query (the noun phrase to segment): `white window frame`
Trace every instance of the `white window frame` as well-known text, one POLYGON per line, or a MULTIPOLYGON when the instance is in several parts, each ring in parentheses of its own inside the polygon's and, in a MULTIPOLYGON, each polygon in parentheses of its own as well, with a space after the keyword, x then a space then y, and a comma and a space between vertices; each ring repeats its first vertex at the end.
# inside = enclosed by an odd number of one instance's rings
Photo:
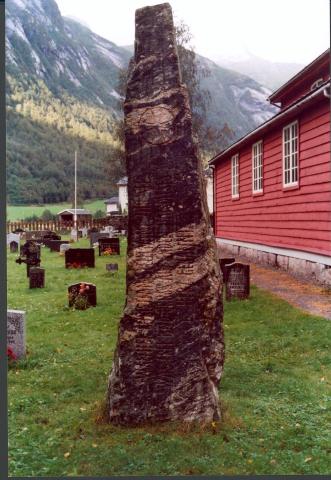
POLYGON ((282 133, 282 155, 283 177, 283 188, 298 186, 299 182, 299 126, 297 120, 289 124, 284 127, 282 133), (293 135, 293 127, 297 128, 296 129, 295 135, 293 135))
POLYGON ((236 154, 231 157, 231 195, 233 199, 239 198, 239 154, 236 154))
POLYGON ((263 141, 261 140, 252 145, 252 189, 253 193, 263 193, 263 141))

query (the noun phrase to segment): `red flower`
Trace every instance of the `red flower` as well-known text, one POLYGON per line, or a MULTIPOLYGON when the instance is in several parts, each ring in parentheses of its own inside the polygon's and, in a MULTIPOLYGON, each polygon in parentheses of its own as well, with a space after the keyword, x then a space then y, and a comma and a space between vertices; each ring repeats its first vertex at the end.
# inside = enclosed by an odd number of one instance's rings
POLYGON ((7 354, 8 360, 16 360, 17 357, 16 356, 13 351, 10 347, 7 347, 7 354))

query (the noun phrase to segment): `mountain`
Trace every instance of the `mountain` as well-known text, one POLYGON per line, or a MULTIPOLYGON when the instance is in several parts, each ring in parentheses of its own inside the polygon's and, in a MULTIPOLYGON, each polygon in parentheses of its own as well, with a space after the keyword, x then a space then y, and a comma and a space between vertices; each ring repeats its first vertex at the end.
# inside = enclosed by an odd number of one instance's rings
POLYGON ((200 70, 210 72, 207 76, 201 74, 201 85, 203 89, 210 92, 211 99, 208 110, 208 123, 212 126, 218 125, 226 123, 230 129, 234 131, 234 139, 239 138, 262 123, 267 120, 279 110, 268 103, 266 99, 272 92, 251 78, 220 66, 205 57, 197 56, 200 66, 200 70))
POLYGON ((215 61, 219 65, 226 68, 231 69, 237 72, 248 76, 265 86, 274 91, 287 81, 304 67, 304 65, 297 63, 273 62, 246 52, 247 53, 240 58, 228 58, 219 56, 215 61))
MULTIPOLYGON (((122 147, 118 142, 114 133, 121 115, 118 76, 121 70, 127 67, 131 54, 130 47, 121 47, 97 35, 86 26, 72 18, 62 17, 55 0, 6 0, 6 94, 7 116, 7 194, 9 203, 43 203, 66 201, 72 197, 74 149, 78 149, 78 174, 79 196, 83 199, 110 196, 116 193, 116 181, 126 173, 120 152, 122 147)), ((211 100, 208 108, 207 125, 222 128, 227 142, 235 140, 275 113, 275 108, 264 101, 269 91, 251 78, 223 68, 203 57, 198 57, 200 65, 201 87, 210 91, 211 100), (206 68, 210 74, 205 75, 206 68)))

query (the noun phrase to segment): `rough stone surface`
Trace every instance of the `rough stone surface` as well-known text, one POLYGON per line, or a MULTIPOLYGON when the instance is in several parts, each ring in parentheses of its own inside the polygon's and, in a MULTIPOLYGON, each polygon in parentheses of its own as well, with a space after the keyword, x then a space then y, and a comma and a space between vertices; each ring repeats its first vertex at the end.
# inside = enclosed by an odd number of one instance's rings
POLYGON ((168 3, 136 10, 136 35, 134 60, 130 65, 125 106, 125 139, 128 180, 129 210, 126 305, 121 319, 113 366, 109 379, 107 401, 109 420, 115 424, 133 425, 163 421, 208 422, 218 418, 220 414, 218 387, 222 371, 224 356, 221 289, 222 285, 215 240, 211 230, 201 165, 193 138, 190 107, 187 90, 181 81, 175 42, 171 8, 168 3))

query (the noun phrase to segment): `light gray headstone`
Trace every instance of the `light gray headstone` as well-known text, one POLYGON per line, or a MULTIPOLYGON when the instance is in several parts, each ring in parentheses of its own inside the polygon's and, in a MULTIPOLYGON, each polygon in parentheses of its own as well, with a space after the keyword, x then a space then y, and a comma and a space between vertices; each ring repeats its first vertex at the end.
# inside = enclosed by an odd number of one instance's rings
POLYGON ((13 241, 15 241, 19 246, 20 242, 20 234, 10 233, 8 234, 7 235, 7 246, 13 241))
POLYGON ((75 241, 79 240, 78 239, 78 231, 74 229, 72 229, 71 232, 71 239, 75 241))
POLYGON ((70 244, 61 244, 60 247, 60 253, 63 253, 69 249, 70 249, 70 244))
POLYGON ((114 231, 114 227, 112 226, 105 226, 103 231, 108 233, 112 233, 114 231))
POLYGON ((17 359, 25 358, 26 353, 26 330, 25 315, 25 311, 15 310, 7 310, 7 347, 11 348, 17 359))

